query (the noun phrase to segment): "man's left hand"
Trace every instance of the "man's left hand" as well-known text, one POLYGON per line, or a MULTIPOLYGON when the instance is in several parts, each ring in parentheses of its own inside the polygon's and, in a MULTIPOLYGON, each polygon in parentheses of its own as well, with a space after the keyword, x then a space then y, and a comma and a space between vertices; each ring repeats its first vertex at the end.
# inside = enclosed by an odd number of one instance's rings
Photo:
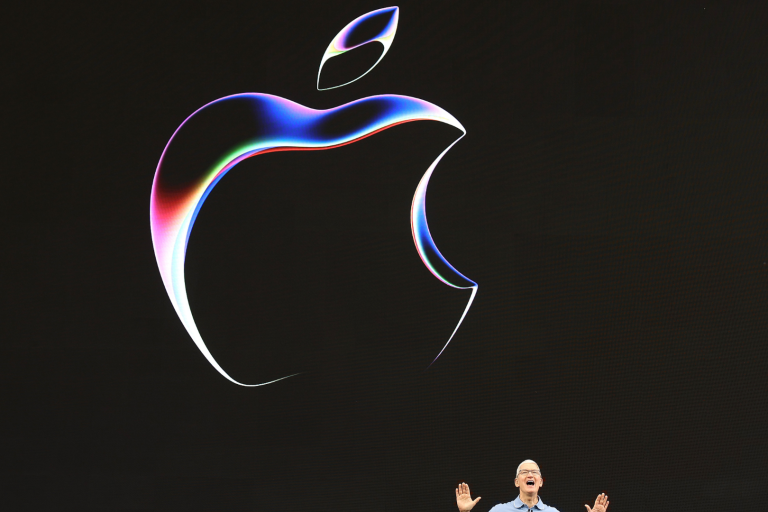
POLYGON ((589 512, 606 512, 609 504, 608 497, 605 493, 601 493, 603 494, 598 495, 594 504, 592 508, 585 504, 585 506, 589 512))

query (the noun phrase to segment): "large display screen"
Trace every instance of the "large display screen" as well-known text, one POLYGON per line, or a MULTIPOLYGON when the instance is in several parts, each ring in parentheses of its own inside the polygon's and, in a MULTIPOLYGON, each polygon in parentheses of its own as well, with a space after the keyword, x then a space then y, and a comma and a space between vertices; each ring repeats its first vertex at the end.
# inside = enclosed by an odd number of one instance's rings
POLYGON ((593 2, 408 2, 395 5, 349 2, 98 4, 13 7, 3 21, 6 170, 4 280, 6 327, 2 351, 2 510, 267 511, 457 510, 457 493, 468 484, 478 512, 515 500, 520 462, 534 459, 541 473, 540 501, 562 512, 588 509, 602 492, 610 496, 610 511, 759 509, 768 499, 768 205, 768 48, 764 39, 768 8, 759 3, 593 2))

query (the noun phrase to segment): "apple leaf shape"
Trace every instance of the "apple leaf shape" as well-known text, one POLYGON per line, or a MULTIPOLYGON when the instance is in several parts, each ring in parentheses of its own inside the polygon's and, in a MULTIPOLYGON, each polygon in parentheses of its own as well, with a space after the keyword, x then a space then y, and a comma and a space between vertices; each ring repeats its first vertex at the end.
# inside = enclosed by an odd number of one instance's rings
POLYGON ((384 58, 394 39, 397 28, 399 16, 399 7, 395 6, 372 11, 357 18, 344 27, 333 39, 326 50, 321 60, 317 78, 317 90, 328 90, 338 88, 353 83, 367 74, 384 58), (320 78, 324 64, 330 59, 351 50, 373 42, 378 42, 382 44, 383 50, 377 61, 366 71, 355 79, 339 85, 325 88, 320 88, 320 78), (356 37, 362 27, 369 23, 382 20, 386 22, 384 27, 375 35, 358 42, 356 37))

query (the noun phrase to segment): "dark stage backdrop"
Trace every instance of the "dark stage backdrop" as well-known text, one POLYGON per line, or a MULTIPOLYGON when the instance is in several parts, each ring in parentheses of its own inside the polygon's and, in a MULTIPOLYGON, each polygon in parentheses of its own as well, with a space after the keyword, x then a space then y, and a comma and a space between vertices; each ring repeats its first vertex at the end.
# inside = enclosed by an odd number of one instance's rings
MULTIPOLYGON (((0 500, 2 510, 455 511, 454 486, 464 480, 481 499, 477 512, 515 498, 514 470, 522 459, 535 459, 545 475, 542 499, 562 512, 583 510, 601 491, 610 494, 610 511, 760 509, 768 498, 766 384, 768 348, 768 42, 768 8, 761 2, 402 2, 397 37, 383 61, 359 82, 331 91, 314 90, 320 58, 334 35, 356 16, 387 5, 369 2, 219 2, 126 4, 65 2, 4 6, 0 30, 3 168, 3 340, 0 345, 1 415, 0 500), (435 122, 408 123, 331 151, 276 153, 245 160, 224 178, 205 202, 191 237, 186 270, 191 307, 212 352, 233 378, 256 383, 300 371, 300 375, 262 388, 239 388, 218 374, 196 348, 171 306, 160 278, 150 238, 149 199, 155 168, 168 139, 186 116, 213 99, 240 92, 274 93, 314 108, 329 108, 364 96, 394 93, 424 98, 453 114, 468 131, 437 167, 427 197, 429 225, 437 245, 452 265, 479 284, 477 298, 453 342, 428 370, 460 316, 470 292, 446 287, 429 273, 414 249, 408 218, 412 195, 423 172, 459 131, 435 122)), ((350 75, 379 56, 373 45, 328 65, 329 77, 350 75)))

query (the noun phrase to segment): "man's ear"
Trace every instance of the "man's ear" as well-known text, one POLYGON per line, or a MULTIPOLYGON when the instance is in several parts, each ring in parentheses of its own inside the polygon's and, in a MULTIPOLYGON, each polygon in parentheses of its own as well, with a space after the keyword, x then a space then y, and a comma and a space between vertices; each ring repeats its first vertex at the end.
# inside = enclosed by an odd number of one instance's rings
POLYGON ((518 480, 517 476, 514 481, 516 487, 520 487, 520 485, 518 481, 518 480))

